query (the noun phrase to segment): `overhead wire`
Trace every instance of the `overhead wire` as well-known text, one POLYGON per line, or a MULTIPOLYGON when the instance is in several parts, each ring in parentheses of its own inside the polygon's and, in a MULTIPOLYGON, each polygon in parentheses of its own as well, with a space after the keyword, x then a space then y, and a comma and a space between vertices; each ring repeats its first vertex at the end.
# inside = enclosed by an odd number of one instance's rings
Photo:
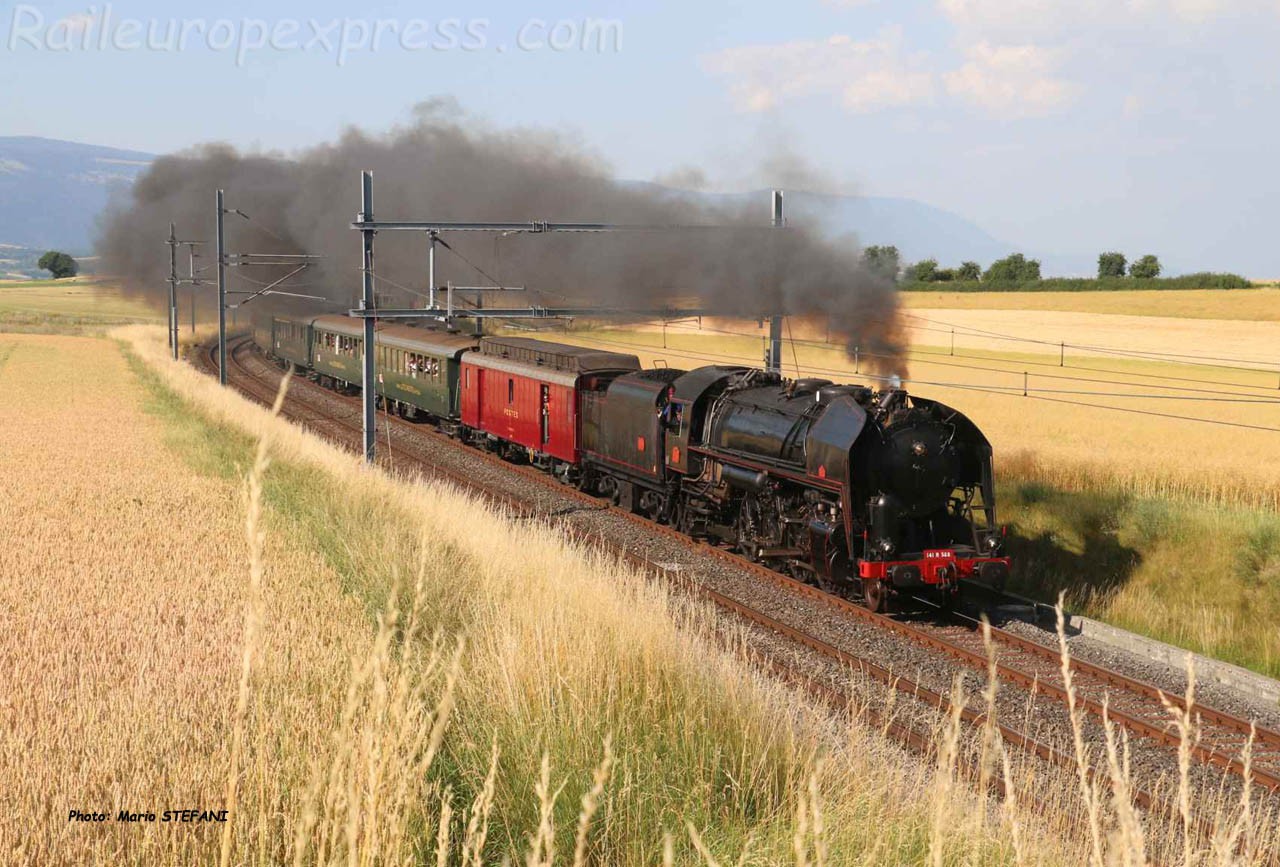
POLYGON ((444 247, 460 259, 487 280, 488 280, 498 289, 504 288, 500 281, 490 275, 483 269, 447 242, 441 238, 437 238, 436 242, 444 247))

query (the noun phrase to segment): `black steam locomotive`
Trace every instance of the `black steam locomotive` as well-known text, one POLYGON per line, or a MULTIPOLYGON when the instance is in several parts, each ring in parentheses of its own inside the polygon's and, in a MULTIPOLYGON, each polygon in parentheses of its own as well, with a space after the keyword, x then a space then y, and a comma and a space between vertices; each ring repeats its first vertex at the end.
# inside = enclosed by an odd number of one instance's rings
MULTIPOLYGON (((430 418, 464 441, 544 468, 564 480, 694 536, 722 540, 756 561, 843 594, 862 598, 871 610, 885 610, 897 594, 935 593, 949 603, 968 576, 999 587, 1010 571, 996 524, 991 445, 971 421, 952 408, 893 387, 880 390, 817 379, 785 380, 775 373, 741 367, 712 366, 686 371, 667 368, 641 369, 637 356, 523 338, 473 338, 422 329, 379 325, 376 334, 377 393, 385 408, 408 418, 430 418)), ((301 367, 326 384, 360 388, 363 330, 349 317, 274 317, 257 322, 254 336, 268 355, 301 367)))
POLYGON ((777 374, 745 368, 716 366, 687 371, 656 369, 618 375, 602 392, 583 394, 583 484, 693 535, 724 540, 748 557, 846 595, 861 596, 872 611, 886 610, 895 594, 935 592, 947 604, 958 591, 960 579, 973 577, 1000 587, 1010 570, 996 521, 990 444, 973 423, 957 410, 893 387, 879 391, 817 379, 784 380, 777 374), (635 439, 653 436, 664 460, 647 464, 637 459, 635 439))

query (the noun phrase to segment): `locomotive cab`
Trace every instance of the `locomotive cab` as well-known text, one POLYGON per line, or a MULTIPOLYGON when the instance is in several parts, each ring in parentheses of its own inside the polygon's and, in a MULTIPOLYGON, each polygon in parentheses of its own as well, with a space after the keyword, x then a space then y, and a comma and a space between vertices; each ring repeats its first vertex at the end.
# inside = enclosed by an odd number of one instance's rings
POLYGON ((581 483, 584 488, 608 496, 616 502, 655 520, 668 520, 675 492, 666 463, 666 440, 679 425, 671 400, 674 392, 673 384, 686 371, 664 367, 626 373, 610 377, 581 390, 583 473, 581 483))

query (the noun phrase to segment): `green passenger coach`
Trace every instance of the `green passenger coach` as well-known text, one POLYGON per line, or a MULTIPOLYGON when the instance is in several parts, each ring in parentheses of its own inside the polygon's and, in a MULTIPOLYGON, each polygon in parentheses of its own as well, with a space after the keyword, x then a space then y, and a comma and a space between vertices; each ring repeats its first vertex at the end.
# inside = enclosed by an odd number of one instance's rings
POLYGON ((313 321, 311 332, 311 366, 323 383, 326 377, 335 385, 360 388, 363 381, 362 359, 363 355, 363 326, 360 320, 345 316, 332 315, 318 317, 313 321))
POLYGON ((281 359, 292 363, 302 371, 310 367, 310 338, 312 317, 303 318, 297 317, 276 317, 273 320, 271 354, 281 359))
MULTIPOLYGON (((464 352, 478 348, 478 338, 444 331, 381 323, 376 326, 375 361, 378 394, 385 409, 412 419, 422 414, 445 420, 457 413, 461 359, 464 352)), ((266 316, 254 318, 253 335, 259 347, 271 358, 295 365, 300 371, 310 370, 320 385, 341 390, 359 390, 363 382, 363 326, 361 320, 337 314, 314 317, 266 316)))
POLYGON ((411 419, 421 412, 446 419, 457 410, 458 379, 461 353, 477 348, 477 340, 472 337, 399 325, 389 325, 379 328, 376 339, 378 382, 378 392, 391 408, 411 419))

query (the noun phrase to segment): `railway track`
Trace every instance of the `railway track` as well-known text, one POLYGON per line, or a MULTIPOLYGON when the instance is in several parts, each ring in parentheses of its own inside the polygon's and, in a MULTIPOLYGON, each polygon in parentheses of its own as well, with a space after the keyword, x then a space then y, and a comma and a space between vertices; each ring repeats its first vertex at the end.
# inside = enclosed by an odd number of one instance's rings
MULTIPOLYGON (((989 659, 975 621, 942 623, 907 622, 873 612, 738 556, 613 507, 607 507, 651 532, 667 535, 708 556, 721 559, 786 591, 829 606, 840 615, 868 623, 985 673, 989 659)), ((945 714, 952 710, 949 697, 774 618, 768 613, 716 591, 599 536, 584 534, 563 521, 559 522, 571 535, 619 554, 632 565, 703 596, 747 623, 780 635, 830 661, 915 698, 945 714)), ((1093 664, 1071 659, 1071 672, 1078 705, 1094 716, 1107 718, 1138 736, 1175 750, 1181 739, 1167 706, 1182 708, 1185 701, 1154 686, 1093 664)), ((1191 749, 1198 761, 1243 777, 1247 771, 1240 752, 1253 739, 1250 782, 1280 793, 1280 732, 1252 728, 1248 721, 1199 704, 1193 709, 1202 735, 1191 749)), ((1001 680, 1065 703, 1067 698, 1058 651, 994 626, 989 632, 998 647, 997 675, 1001 680)), ((489 488, 421 454, 394 444, 382 450, 382 461, 401 470, 409 468, 444 479, 518 514, 554 520, 554 516, 535 513, 520 498, 489 488)), ((315 409, 296 393, 286 405, 284 415, 345 446, 359 448, 360 418, 356 399, 346 398, 352 412, 339 416, 315 409)), ((279 379, 254 370, 244 360, 253 349, 250 339, 240 338, 229 349, 232 384, 257 401, 271 405, 279 379)), ((595 509, 605 508, 600 500, 559 483, 533 468, 515 465, 432 432, 433 436, 477 460, 499 463, 505 471, 519 473, 565 497, 588 503, 595 509)), ((761 662, 833 708, 848 708, 849 694, 774 658, 761 662)), ((1054 765, 1073 769, 1075 759, 1015 729, 1000 725, 997 730, 1005 742, 1054 765)), ((881 718, 874 709, 866 708, 867 721, 909 749, 929 753, 934 738, 903 723, 881 718)), ((1167 810, 1167 806, 1138 790, 1133 799, 1144 808, 1167 810)), ((960 715, 971 726, 985 725, 984 715, 965 707, 960 715)), ((204 368, 216 371, 216 362, 205 347, 198 358, 204 368)), ((386 419, 422 432, 422 427, 387 415, 386 419)))

